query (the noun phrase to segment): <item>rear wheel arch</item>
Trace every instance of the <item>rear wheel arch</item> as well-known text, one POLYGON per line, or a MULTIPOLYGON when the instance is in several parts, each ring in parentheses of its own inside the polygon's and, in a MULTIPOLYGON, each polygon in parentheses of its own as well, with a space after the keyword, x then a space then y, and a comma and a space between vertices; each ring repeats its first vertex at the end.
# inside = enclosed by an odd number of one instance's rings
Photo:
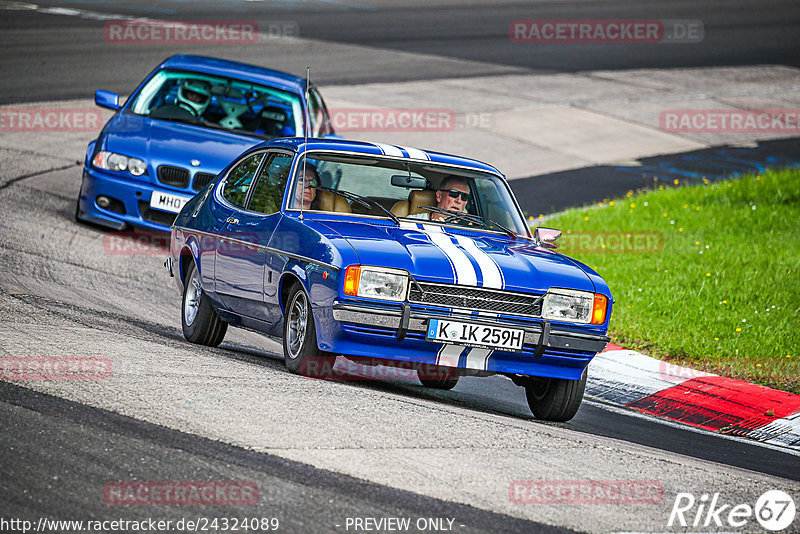
POLYGON ((181 280, 181 282, 185 284, 187 275, 192 264, 195 263, 196 265, 196 261, 188 245, 181 250, 179 258, 179 269, 181 280))

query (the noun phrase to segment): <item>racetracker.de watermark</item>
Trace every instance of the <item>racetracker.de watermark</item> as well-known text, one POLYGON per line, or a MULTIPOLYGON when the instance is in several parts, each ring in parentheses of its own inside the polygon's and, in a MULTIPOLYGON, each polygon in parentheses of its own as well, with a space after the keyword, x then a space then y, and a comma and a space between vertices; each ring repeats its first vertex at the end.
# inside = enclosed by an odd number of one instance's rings
POLYGON ((652 480, 516 480, 509 485, 509 497, 512 502, 518 504, 657 504, 662 502, 664 493, 663 486, 660 481, 652 480))
POLYGON ((103 125, 103 117, 100 110, 93 108, 54 108, 50 107, 32 108, 0 108, 0 132, 95 132, 103 125))
POLYGON ((457 125, 455 112, 451 109, 435 108, 340 108, 330 110, 331 122, 336 130, 342 132, 374 132, 379 131, 426 132, 441 132, 454 130, 457 125))
POLYGON ((637 254, 658 253, 663 250, 664 242, 663 233, 656 231, 568 231, 562 235, 558 243, 561 251, 565 253, 614 254, 637 254))
POLYGON ((104 501, 110 505, 250 505, 258 502, 258 486, 253 482, 221 481, 122 481, 106 483, 104 487, 104 501))
POLYGON ((105 357, 26 357, 4 356, 0 358, 1 378, 7 380, 97 380, 108 379, 111 375, 111 360, 105 357))
POLYGON ((631 44, 682 43, 697 43, 702 41, 704 36, 704 25, 700 20, 646 19, 604 19, 598 20, 584 19, 516 19, 509 23, 509 39, 515 43, 554 44, 583 43, 631 44))
POLYGON ((775 133, 800 134, 800 109, 773 109, 751 110, 716 109, 709 110, 687 109, 661 111, 659 119, 660 130, 667 132, 690 133, 775 133))
MULTIPOLYGON (((171 242, 169 233, 154 231, 132 231, 108 233, 103 237, 103 247, 106 254, 127 256, 136 255, 153 255, 162 256, 170 252, 171 242)), ((258 253, 263 243, 258 234, 252 233, 240 233, 233 239, 218 240, 211 238, 206 238, 194 243, 193 249, 197 254, 216 251, 230 257, 243 256, 248 256, 258 253)), ((296 234, 283 234, 274 236, 270 242, 276 247, 285 246, 293 246, 297 248, 299 240, 296 234)))
POLYGON ((104 27, 104 41, 113 44, 222 44, 253 44, 266 40, 299 36, 299 25, 295 20, 276 21, 260 24, 254 21, 160 21, 138 20, 116 20, 107 22, 104 27))
POLYGON ((681 383, 690 379, 706 377, 715 375, 701 371, 681 366, 661 360, 659 362, 659 377, 663 380, 674 383, 681 383))

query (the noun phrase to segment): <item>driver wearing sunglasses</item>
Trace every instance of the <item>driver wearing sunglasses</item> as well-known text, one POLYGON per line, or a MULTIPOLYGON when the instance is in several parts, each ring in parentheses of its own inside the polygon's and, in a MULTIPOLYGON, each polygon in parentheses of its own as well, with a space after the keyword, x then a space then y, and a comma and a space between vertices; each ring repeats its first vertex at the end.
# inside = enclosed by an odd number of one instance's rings
MULTIPOLYGON (((440 188, 436 192, 437 206, 443 209, 460 212, 466 212, 466 206, 470 198, 470 189, 466 179, 455 176, 449 176, 442 184, 440 188)), ((434 221, 443 221, 448 217, 435 212, 425 211, 426 212, 410 215, 407 218, 418 219, 424 219, 434 221)))

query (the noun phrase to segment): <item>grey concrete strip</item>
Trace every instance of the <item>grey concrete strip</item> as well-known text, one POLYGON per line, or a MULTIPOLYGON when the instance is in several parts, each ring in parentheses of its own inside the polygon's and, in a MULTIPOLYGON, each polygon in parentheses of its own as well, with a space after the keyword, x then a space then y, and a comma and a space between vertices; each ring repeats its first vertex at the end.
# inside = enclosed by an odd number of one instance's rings
POLYGON ((412 109, 443 108, 451 110, 457 118, 454 129, 438 131, 402 132, 384 128, 380 131, 339 131, 342 135, 362 140, 392 142, 471 156, 495 164, 512 179, 551 172, 704 148, 708 146, 789 137, 799 132, 716 133, 666 132, 660 129, 661 112, 678 109, 712 110, 721 109, 797 109, 800 98, 800 69, 782 66, 760 66, 659 70, 603 71, 574 74, 527 74, 387 84, 324 87, 324 93, 332 109, 408 108, 412 109))
MULTIPOLYGON (((678 109, 797 109, 800 104, 800 69, 781 66, 753 66, 665 70, 603 71, 578 74, 509 74, 484 77, 321 87, 340 133, 348 138, 391 143, 471 156, 496 165, 511 179, 692 150, 708 146, 789 137, 791 133, 764 132, 750 133, 721 133, 663 132, 658 121, 662 111, 678 109), (451 114, 444 126, 414 131, 389 126, 349 132, 341 114, 386 110, 444 110, 451 114)), ((61 159, 83 159, 86 145, 97 133, 82 131, 11 132, 0 128, 0 148, 32 151, 61 159)), ((4 109, 63 109, 98 110, 90 100, 77 100, 62 102, 44 102, 4 109)), ((20 156, 21 170, 32 164, 20 156)), ((104 120, 111 114, 106 110, 100 111, 104 120)))

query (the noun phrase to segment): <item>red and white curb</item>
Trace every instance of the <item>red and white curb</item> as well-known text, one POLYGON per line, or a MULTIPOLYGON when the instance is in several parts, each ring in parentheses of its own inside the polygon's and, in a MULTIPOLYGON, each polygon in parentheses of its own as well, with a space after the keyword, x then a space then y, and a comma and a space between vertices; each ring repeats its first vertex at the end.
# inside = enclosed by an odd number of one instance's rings
POLYGON ((590 364, 586 393, 590 397, 642 413, 664 418, 705 430, 743 437, 800 451, 800 396, 770 388, 677 366, 610 343, 605 350, 594 358, 590 364))

